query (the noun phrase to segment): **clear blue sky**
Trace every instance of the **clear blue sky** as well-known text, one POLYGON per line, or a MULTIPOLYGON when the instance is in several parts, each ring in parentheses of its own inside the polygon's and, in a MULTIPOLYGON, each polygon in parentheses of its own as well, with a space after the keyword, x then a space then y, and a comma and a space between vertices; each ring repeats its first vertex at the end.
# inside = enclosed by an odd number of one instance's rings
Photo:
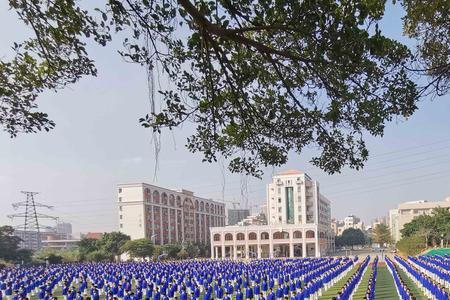
MULTIPOLYGON (((218 164, 203 164, 199 155, 192 155, 184 148, 185 138, 192 131, 188 125, 172 133, 166 132, 161 138, 162 143, 157 182, 153 180, 155 157, 151 142, 151 132, 140 127, 138 121, 149 109, 145 72, 140 67, 124 63, 114 50, 95 47, 88 49, 96 61, 99 71, 98 78, 87 78, 63 91, 41 95, 39 105, 57 124, 56 129, 48 133, 22 135, 12 140, 4 133, 0 132, 0 224, 10 224, 5 215, 14 212, 10 203, 23 200, 20 190, 39 191, 38 201, 54 205, 56 209, 47 212, 73 224, 75 231, 107 231, 117 229, 116 184, 128 182, 147 182, 177 189, 187 188, 204 197, 221 199, 224 179, 225 197, 227 201, 242 201, 241 176, 229 174, 218 164)), ((305 152, 303 156, 292 155, 287 165, 280 169, 295 168, 304 170, 320 182, 322 191, 332 202, 332 215, 341 218, 349 214, 355 214, 367 221, 378 216, 386 215, 388 210, 401 202, 423 199, 440 200, 450 194, 450 103, 446 97, 423 101, 417 113, 406 122, 400 121, 389 124, 383 138, 367 138, 371 156, 366 168, 361 172, 345 171, 341 175, 329 176, 307 163, 313 152, 305 152)), ((12 41, 22 39, 29 32, 17 20, 15 14, 7 10, 6 2, 0 2, 0 56, 7 55, 12 41)), ((250 204, 262 204, 265 200, 265 184, 269 182, 271 174, 277 170, 267 169, 263 181, 249 178, 246 193, 250 204)), ((402 39, 401 8, 389 6, 382 28, 387 35, 402 39)))

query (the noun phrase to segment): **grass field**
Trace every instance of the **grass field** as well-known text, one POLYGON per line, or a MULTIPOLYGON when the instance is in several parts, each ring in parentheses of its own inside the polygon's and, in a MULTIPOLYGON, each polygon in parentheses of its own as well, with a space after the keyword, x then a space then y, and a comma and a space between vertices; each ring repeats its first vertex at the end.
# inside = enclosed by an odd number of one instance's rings
POLYGON ((360 264, 355 264, 352 269, 342 278, 332 287, 323 293, 321 297, 319 297, 319 300, 329 300, 336 296, 337 294, 341 289, 347 281, 356 271, 359 265, 360 264))
POLYGON ((368 286, 368 282, 370 277, 373 272, 372 271, 371 264, 369 264, 366 271, 363 276, 360 283, 355 292, 353 295, 353 299, 364 299, 368 286))
POLYGON ((384 263, 379 263, 378 267, 378 271, 375 288, 375 299, 392 300, 396 300, 400 299, 397 292, 393 278, 387 267, 384 263))
POLYGON ((414 282, 401 268, 398 268, 399 274, 401 278, 406 284, 417 300, 423 300, 428 299, 414 282))

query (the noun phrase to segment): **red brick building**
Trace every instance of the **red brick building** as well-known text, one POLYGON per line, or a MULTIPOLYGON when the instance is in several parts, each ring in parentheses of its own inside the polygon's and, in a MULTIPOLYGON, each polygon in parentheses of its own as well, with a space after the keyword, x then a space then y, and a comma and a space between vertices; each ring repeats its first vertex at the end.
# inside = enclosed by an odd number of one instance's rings
POLYGON ((119 222, 119 230, 124 233, 130 235, 132 239, 143 238, 148 238, 161 245, 172 243, 190 242, 208 244, 210 236, 209 227, 225 226, 225 204, 208 199, 198 197, 192 192, 186 190, 176 191, 144 183, 139 183, 135 184, 118 184, 118 190, 119 222))

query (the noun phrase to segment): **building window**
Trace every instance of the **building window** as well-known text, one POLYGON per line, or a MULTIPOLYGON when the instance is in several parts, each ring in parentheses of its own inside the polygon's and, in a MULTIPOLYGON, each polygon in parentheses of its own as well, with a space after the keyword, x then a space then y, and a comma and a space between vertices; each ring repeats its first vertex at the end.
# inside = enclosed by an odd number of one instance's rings
POLYGON ((119 218, 122 219, 124 217, 121 215, 119 215, 119 218))
POLYGON ((119 206, 119 211, 122 211, 122 206, 119 206))
POLYGON ((280 215, 278 219, 279 219, 279 223, 280 222, 282 221, 282 217, 280 215))
POLYGON ((280 213, 282 212, 282 208, 280 206, 278 209, 279 214, 280 213))
POLYGON ((119 188, 118 191, 120 193, 122 193, 122 188, 119 188))
POLYGON ((119 199, 119 202, 122 202, 122 197, 117 198, 119 199))
POLYGON ((278 198, 278 203, 281 203, 281 198, 278 198))
POLYGON ((121 222, 120 227, 121 228, 123 228, 123 224, 121 222))

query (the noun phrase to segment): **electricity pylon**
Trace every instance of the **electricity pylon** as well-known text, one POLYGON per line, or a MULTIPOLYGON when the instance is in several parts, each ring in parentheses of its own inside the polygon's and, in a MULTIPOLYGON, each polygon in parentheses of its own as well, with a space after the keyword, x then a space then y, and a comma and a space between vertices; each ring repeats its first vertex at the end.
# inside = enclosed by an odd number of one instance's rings
POLYGON ((34 201, 34 195, 39 194, 36 192, 21 191, 26 195, 26 199, 27 200, 11 204, 16 211, 21 207, 25 207, 25 211, 20 213, 13 214, 7 216, 14 221, 14 218, 24 218, 24 223, 20 225, 14 227, 16 231, 16 235, 22 239, 22 246, 23 248, 36 250, 41 248, 40 228, 48 228, 48 226, 43 226, 39 224, 39 219, 49 219, 58 220, 58 218, 37 212, 36 207, 42 207, 50 209, 54 207, 40 203, 34 201))

